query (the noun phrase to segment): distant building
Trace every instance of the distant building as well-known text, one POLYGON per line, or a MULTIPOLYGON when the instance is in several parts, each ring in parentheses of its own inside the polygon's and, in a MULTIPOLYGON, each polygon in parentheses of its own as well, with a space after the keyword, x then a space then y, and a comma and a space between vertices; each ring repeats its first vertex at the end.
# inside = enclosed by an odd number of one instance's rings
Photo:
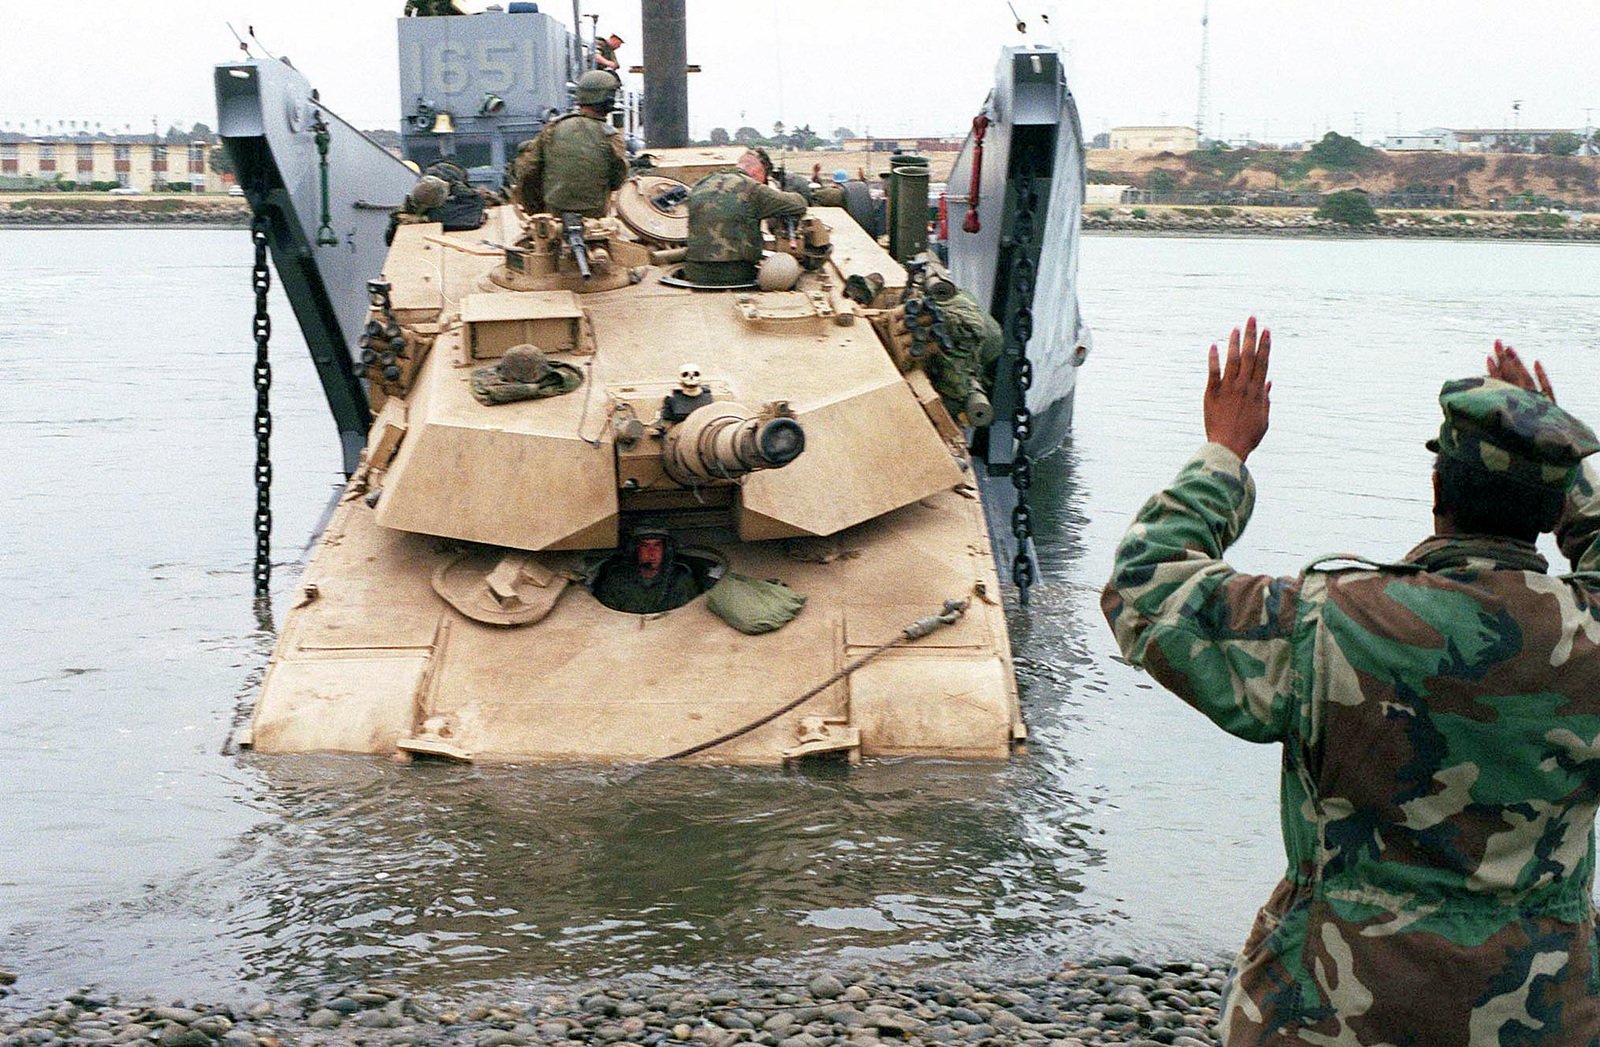
POLYGON ((1453 132, 1461 144, 1461 152, 1495 152, 1532 153, 1548 151, 1550 138, 1557 134, 1573 134, 1581 138, 1586 136, 1583 128, 1478 128, 1474 129, 1457 129, 1453 132))
POLYGON ((1588 138, 1588 130, 1581 128, 1477 128, 1455 129, 1436 127, 1414 133, 1390 136, 1383 141, 1382 148, 1391 151, 1428 151, 1486 153, 1548 153, 1551 137, 1560 134, 1572 134, 1582 141, 1588 138))
POLYGON ((1085 188, 1085 205, 1091 205, 1119 204, 1127 202, 1131 199, 1130 192, 1134 188, 1130 185, 1114 184, 1087 184, 1085 188))
POLYGON ((1390 136, 1384 140, 1382 148, 1388 151, 1432 151, 1455 152, 1460 151, 1461 143, 1455 131, 1445 128, 1430 128, 1416 133, 1390 136))
POLYGON ((842 139, 841 146, 844 151, 855 152, 893 152, 897 150, 906 153, 957 152, 965 141, 965 136, 948 136, 944 137, 910 137, 904 138, 882 137, 862 137, 842 139))
POLYGON ((230 182, 209 167, 209 154, 213 143, 207 139, 171 143, 156 135, 97 135, 39 136, 0 131, 0 188, 31 189, 67 181, 87 189, 92 183, 112 183, 146 192, 162 191, 172 184, 184 184, 193 192, 222 192, 230 182))
POLYGON ((1130 126, 1111 129, 1109 145, 1112 150, 1148 152, 1184 152, 1195 151, 1199 145, 1199 137, 1195 128, 1184 126, 1130 126))

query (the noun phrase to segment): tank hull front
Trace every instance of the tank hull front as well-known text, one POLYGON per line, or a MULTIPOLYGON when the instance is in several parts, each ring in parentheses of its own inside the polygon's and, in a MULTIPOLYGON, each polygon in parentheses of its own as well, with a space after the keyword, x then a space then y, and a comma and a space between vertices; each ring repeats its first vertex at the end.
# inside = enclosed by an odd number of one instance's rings
POLYGON ((381 527, 362 498, 342 501, 299 585, 259 698, 248 741, 259 752, 340 751, 379 754, 418 750, 480 760, 632 763, 668 757, 753 724, 835 676, 853 660, 898 637, 903 626, 941 610, 946 599, 971 601, 958 622, 882 654, 761 727, 694 755, 699 761, 770 765, 813 753, 1003 759, 1023 736, 1005 622, 980 505, 971 489, 949 490, 844 532, 827 543, 739 542, 730 534, 690 532, 684 541, 718 549, 736 572, 758 578, 780 578, 808 599, 799 616, 778 631, 752 636, 735 631, 709 611, 705 595, 662 615, 637 615, 608 610, 578 583, 570 584, 543 620, 511 629, 474 622, 444 603, 430 584, 438 567, 463 555, 460 543, 381 527))

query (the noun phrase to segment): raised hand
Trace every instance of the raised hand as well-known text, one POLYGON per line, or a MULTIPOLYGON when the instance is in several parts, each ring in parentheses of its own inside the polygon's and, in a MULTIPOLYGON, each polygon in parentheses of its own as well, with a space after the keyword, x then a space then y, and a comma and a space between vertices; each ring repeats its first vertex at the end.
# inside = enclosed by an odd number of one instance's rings
POLYGON ((1269 426, 1271 383, 1268 379, 1271 341, 1269 329, 1261 329, 1258 341, 1256 318, 1250 316, 1242 334, 1238 328, 1233 329, 1228 342, 1226 368, 1221 366, 1217 344, 1210 345, 1208 362, 1208 379, 1204 395, 1204 422, 1207 439, 1230 449, 1243 460, 1260 444, 1269 426))
POLYGON ((1514 349, 1497 339, 1494 344, 1493 354, 1486 358, 1488 376, 1502 380, 1527 390, 1540 392, 1554 402, 1555 398, 1551 384, 1540 362, 1535 361, 1532 375, 1514 349))

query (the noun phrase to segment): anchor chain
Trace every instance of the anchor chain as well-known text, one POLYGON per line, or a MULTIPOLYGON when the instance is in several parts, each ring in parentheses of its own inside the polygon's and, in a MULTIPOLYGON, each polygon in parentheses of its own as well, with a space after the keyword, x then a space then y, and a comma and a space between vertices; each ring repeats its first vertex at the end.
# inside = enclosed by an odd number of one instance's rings
POLYGON ((270 221, 265 214, 257 213, 252 220, 252 238, 255 250, 252 284, 255 295, 253 331, 256 348, 254 383, 256 394, 254 429, 256 442, 255 485, 256 490, 254 584, 255 596, 265 598, 270 592, 272 514, 270 500, 272 473, 270 442, 272 423, 269 399, 271 380, 269 349, 271 325, 268 303, 271 276, 268 264, 268 250, 270 221))
POLYGON ((1017 304, 1006 325, 1009 350, 1016 358, 1014 377, 1016 391, 1012 427, 1016 448, 1010 475, 1017 496, 1011 519, 1011 527, 1017 546, 1012 565, 1012 580, 1018 590, 1020 604, 1026 606, 1029 601, 1029 589, 1036 579, 1034 563, 1029 551, 1033 528, 1029 495, 1032 479, 1031 457, 1028 452, 1028 443, 1032 433, 1033 416, 1027 404, 1027 393, 1033 382, 1033 367, 1026 350, 1033 332, 1032 304, 1036 287, 1037 269, 1034 261, 1035 217, 1038 201, 1033 177, 1026 176, 1018 182, 1011 239, 1013 246, 1012 287, 1009 300, 1017 304))
POLYGON ((339 239, 331 224, 328 156, 331 139, 331 133, 319 109, 311 126, 315 134, 315 142, 319 155, 321 202, 320 224, 316 232, 315 242, 319 246, 338 246, 339 239))

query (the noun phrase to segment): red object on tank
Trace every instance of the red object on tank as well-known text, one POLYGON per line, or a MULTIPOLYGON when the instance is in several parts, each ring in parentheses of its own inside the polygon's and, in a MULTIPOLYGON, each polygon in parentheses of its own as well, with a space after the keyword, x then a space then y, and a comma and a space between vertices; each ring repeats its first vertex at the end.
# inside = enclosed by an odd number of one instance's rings
POLYGON ((968 233, 976 233, 980 231, 981 225, 978 212, 983 154, 983 143, 990 121, 986 115, 981 113, 972 121, 972 130, 975 143, 972 163, 968 203, 969 209, 962 226, 963 230, 968 233))
POLYGON ((942 242, 947 242, 949 238, 948 203, 947 193, 941 192, 938 203, 937 239, 942 242))

